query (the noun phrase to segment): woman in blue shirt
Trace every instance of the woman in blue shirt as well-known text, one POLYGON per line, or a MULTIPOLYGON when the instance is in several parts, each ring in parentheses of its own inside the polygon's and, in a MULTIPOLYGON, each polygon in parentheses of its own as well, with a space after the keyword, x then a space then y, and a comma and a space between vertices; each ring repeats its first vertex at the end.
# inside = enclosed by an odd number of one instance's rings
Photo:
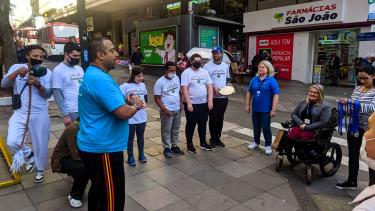
POLYGON ((246 107, 245 109, 248 114, 250 111, 250 102, 252 107, 252 119, 254 135, 254 142, 247 147, 251 150, 257 149, 260 142, 260 138, 261 130, 263 131, 265 142, 265 155, 272 155, 272 150, 271 146, 272 142, 272 134, 270 126, 271 122, 271 118, 276 115, 276 110, 279 99, 279 86, 275 78, 273 77, 274 73, 274 69, 271 63, 266 60, 264 60, 259 63, 258 68, 258 72, 257 76, 252 79, 249 85, 249 88, 246 97, 246 107))

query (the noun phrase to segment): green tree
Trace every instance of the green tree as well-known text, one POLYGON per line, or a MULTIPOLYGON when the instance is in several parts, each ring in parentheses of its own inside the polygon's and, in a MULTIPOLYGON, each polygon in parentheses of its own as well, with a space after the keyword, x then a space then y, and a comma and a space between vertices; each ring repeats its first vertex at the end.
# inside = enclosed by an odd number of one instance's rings
POLYGON ((11 7, 10 0, 0 0, 0 43, 1 51, 2 58, 0 58, 4 65, 6 70, 8 70, 10 66, 16 63, 16 52, 12 34, 12 29, 9 20, 9 15, 11 11, 11 7))

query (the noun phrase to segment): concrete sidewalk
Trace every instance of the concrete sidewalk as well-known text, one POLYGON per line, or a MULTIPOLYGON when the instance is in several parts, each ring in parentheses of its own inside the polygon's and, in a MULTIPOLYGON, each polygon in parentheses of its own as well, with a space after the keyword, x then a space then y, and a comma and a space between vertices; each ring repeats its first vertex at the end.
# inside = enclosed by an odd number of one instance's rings
MULTIPOLYGON (((225 122, 222 140, 226 144, 226 148, 216 148, 211 152, 203 151, 198 149, 197 154, 186 153, 186 144, 184 132, 185 120, 183 116, 180 132, 180 147, 185 150, 185 155, 165 159, 162 153, 159 116, 158 110, 154 103, 150 102, 148 110, 148 120, 145 135, 145 150, 148 160, 146 164, 137 163, 137 167, 129 167, 125 162, 126 186, 126 211, 147 210, 178 211, 212 211, 229 210, 234 211, 257 210, 267 211, 282 210, 350 210, 354 207, 346 204, 360 191, 341 191, 334 188, 336 182, 345 178, 347 169, 343 168, 333 177, 323 178, 319 172, 319 168, 314 167, 313 183, 309 186, 304 185, 304 169, 302 165, 291 167, 285 158, 283 172, 278 173, 274 171, 274 156, 265 156, 263 151, 248 151, 247 146, 251 139, 235 132, 249 129, 233 122, 225 122)), ((40 185, 33 182, 34 174, 23 174, 21 184, 0 189, 0 211, 25 210, 87 210, 87 191, 83 199, 84 205, 81 209, 71 209, 67 199, 71 185, 71 179, 65 175, 52 173, 50 167, 46 172, 46 181, 40 185)), ((308 86, 297 82, 280 82, 282 94, 280 110, 286 114, 295 107, 296 103, 303 100, 308 86)), ((51 127, 51 136, 49 144, 49 158, 54 148, 64 128, 56 106, 52 101, 50 105, 51 127)), ((0 107, 0 132, 5 139, 7 135, 8 120, 13 111, 9 106, 0 107)), ((231 98, 232 104, 236 103, 242 108, 246 86, 236 86, 237 94, 231 98)), ((337 96, 346 96, 349 89, 345 91, 341 89, 329 89, 327 94, 332 103, 337 96)), ((117 70, 111 72, 118 83, 122 83, 129 77, 126 70, 117 70)), ((157 76, 146 76, 146 83, 150 94, 157 76)), ((0 162, 0 178, 8 177, 7 168, 4 162, 0 162)), ((363 178, 359 183, 362 190, 367 184, 363 178)), ((194 138, 195 145, 200 143, 196 132, 194 138)), ((148 98, 153 102, 151 94, 148 98)))

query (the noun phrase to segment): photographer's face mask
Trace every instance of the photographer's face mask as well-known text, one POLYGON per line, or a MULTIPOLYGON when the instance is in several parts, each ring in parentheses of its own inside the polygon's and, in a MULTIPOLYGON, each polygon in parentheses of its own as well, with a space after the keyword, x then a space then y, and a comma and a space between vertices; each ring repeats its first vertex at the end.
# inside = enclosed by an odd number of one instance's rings
POLYGON ((43 63, 44 52, 42 50, 38 49, 33 49, 35 50, 31 50, 31 52, 30 52, 28 57, 30 60, 31 67, 32 66, 39 65, 43 63))

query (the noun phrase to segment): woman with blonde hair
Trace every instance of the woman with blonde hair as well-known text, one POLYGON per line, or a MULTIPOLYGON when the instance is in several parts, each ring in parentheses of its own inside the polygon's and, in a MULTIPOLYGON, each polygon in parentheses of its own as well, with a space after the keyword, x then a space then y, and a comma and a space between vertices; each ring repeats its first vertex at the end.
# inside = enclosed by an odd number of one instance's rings
POLYGON ((315 84, 310 86, 308 90, 308 94, 306 100, 302 101, 298 105, 294 110, 291 115, 294 125, 288 133, 288 137, 293 140, 301 140, 301 141, 313 139, 315 134, 318 129, 323 127, 328 124, 331 116, 331 107, 328 103, 324 101, 324 87, 321 85, 315 84))
POLYGON ((245 109, 248 114, 250 111, 250 102, 252 107, 252 119, 254 134, 254 142, 247 147, 251 150, 257 149, 260 142, 260 135, 262 129, 264 135, 265 141, 265 155, 272 155, 272 150, 271 146, 272 142, 272 134, 270 126, 271 122, 271 118, 276 115, 276 109, 278 104, 279 98, 279 86, 275 78, 273 77, 274 73, 274 69, 271 63, 266 60, 264 60, 259 63, 258 68, 258 74, 250 82, 246 98, 246 105, 245 109))

